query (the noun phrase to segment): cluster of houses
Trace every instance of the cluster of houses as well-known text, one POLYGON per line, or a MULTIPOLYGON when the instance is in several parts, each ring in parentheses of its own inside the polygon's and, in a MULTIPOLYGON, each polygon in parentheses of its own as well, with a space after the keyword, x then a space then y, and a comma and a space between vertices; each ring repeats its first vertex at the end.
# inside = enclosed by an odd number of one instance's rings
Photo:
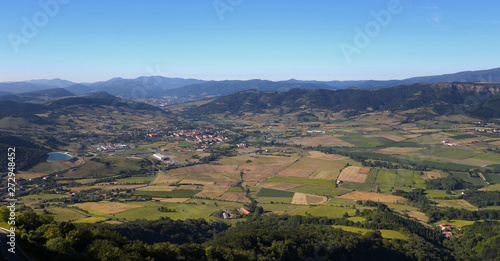
POLYGON ((98 151, 105 152, 113 152, 119 150, 124 150, 131 149, 130 145, 122 144, 114 144, 108 143, 104 145, 95 145, 95 147, 98 151))
POLYGON ((317 130, 308 130, 307 133, 325 133, 325 131, 317 130))
MULTIPOLYGON (((237 214, 233 214, 228 211, 223 211, 222 214, 223 219, 236 219, 241 218, 241 215, 237 214)), ((242 208, 238 209, 246 215, 253 214, 249 210, 244 207, 240 207, 242 208)))
POLYGON ((499 129, 491 128, 476 128, 475 130, 467 132, 471 134, 476 134, 477 132, 490 133, 499 133, 500 131, 499 129))
MULTIPOLYGON (((455 228, 455 227, 446 223, 442 223, 439 225, 440 229, 441 227, 442 233, 446 238, 452 238, 453 236, 453 235, 452 231, 456 229, 455 228)), ((460 228, 456 228, 458 230, 460 230, 460 228)))
POLYGON ((223 136, 224 131, 215 131, 212 129, 195 129, 191 130, 179 130, 171 131, 170 134, 171 137, 186 137, 185 140, 189 142, 198 143, 215 143, 219 142, 220 143, 225 142, 228 138, 223 136))

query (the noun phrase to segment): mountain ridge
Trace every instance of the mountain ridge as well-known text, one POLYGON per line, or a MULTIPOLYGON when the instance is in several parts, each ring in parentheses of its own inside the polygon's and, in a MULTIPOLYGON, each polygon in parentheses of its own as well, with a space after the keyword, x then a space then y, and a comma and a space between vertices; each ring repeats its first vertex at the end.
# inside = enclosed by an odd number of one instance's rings
POLYGON ((144 98, 177 97, 188 99, 206 99, 229 94, 248 89, 257 89, 265 91, 287 91, 295 88, 314 89, 345 89, 353 87, 363 89, 376 89, 387 88, 402 85, 412 85, 418 83, 457 82, 500 82, 500 68, 493 69, 468 71, 438 75, 413 77, 400 80, 356 80, 340 81, 336 80, 330 81, 309 81, 292 79, 283 81, 272 81, 259 79, 249 80, 234 80, 208 81, 196 79, 172 78, 160 76, 141 76, 134 79, 125 79, 118 77, 105 81, 90 83, 76 83, 56 78, 51 80, 33 80, 21 82, 0 82, 0 92, 10 92, 16 94, 29 91, 34 91, 63 86, 69 91, 76 94, 80 94, 104 91, 127 99, 136 100, 144 98))
POLYGON ((487 109, 480 109, 487 105, 489 111, 483 117, 495 117, 500 114, 500 99, 498 99, 500 92, 500 83, 436 83, 428 84, 420 83, 407 86, 403 85, 394 87, 374 90, 353 88, 338 90, 317 89, 313 90, 295 89, 285 92, 264 92, 256 90, 247 90, 221 97, 198 107, 193 108, 188 112, 193 114, 208 113, 226 113, 257 112, 269 109, 280 109, 286 113, 308 109, 324 109, 337 112, 344 111, 408 110, 423 107, 430 107, 438 114, 446 114, 462 112, 481 117, 487 109), (461 110, 457 110, 457 105, 461 110))

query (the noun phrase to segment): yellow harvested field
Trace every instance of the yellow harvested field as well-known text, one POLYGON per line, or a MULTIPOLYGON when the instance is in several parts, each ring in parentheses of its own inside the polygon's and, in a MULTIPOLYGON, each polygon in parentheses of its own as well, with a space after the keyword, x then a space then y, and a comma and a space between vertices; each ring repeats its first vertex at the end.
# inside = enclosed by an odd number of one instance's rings
POLYGON ((192 173, 212 173, 216 172, 210 165, 206 164, 199 164, 201 165, 196 165, 180 168, 169 170, 174 173, 182 172, 187 173, 185 172, 192 173))
POLYGON ((227 191, 229 187, 217 186, 204 186, 202 191, 193 196, 198 197, 203 197, 201 198, 207 197, 211 199, 215 199, 218 198, 227 191))
POLYGON ((190 199, 191 198, 152 198, 152 200, 157 200, 161 202, 170 203, 182 203, 190 199))
POLYGON ((500 141, 493 141, 495 142, 490 142, 490 144, 498 146, 500 146, 500 141))
POLYGON ((240 166, 238 165, 211 165, 211 166, 216 172, 223 173, 235 173, 239 172, 238 167, 240 166))
POLYGON ((345 168, 344 168, 338 177, 338 180, 352 182, 363 183, 365 180, 370 169, 370 168, 361 167, 355 166, 349 166, 345 168))
POLYGON ((337 179, 339 173, 337 172, 339 171, 319 171, 319 173, 313 177, 310 178, 316 179, 320 179, 335 180, 337 179))
POLYGON ((367 167, 361 167, 359 171, 358 170, 358 175, 368 175, 368 172, 369 174, 371 168, 367 167))
POLYGON ((289 177, 308 178, 313 172, 313 170, 309 169, 292 169, 288 168, 281 171, 277 174, 277 176, 282 177, 289 177))
POLYGON ((168 184, 177 182, 182 179, 178 177, 169 172, 159 171, 154 181, 155 184, 168 184))
POLYGON ((291 204, 302 205, 314 205, 323 204, 327 202, 327 198, 323 196, 312 195, 303 193, 298 193, 296 192, 293 197, 291 203, 291 204))
POLYGON ((117 213, 137 208, 144 207, 144 206, 132 204, 128 204, 116 202, 87 202, 83 203, 79 203, 72 205, 86 210, 93 211, 103 214, 110 214, 117 213))
MULTIPOLYGON (((245 168, 249 166, 266 165, 287 165, 291 164, 299 158, 298 156, 294 155, 287 157, 272 155, 257 155, 245 154, 246 155, 241 155, 219 159, 218 162, 223 165, 239 165, 240 169, 245 168), (252 161, 247 163, 248 160, 252 161)), ((214 164, 210 166, 215 166, 214 164)))
POLYGON ((208 185, 212 185, 216 183, 213 181, 205 181, 194 179, 184 179, 179 183, 192 184, 208 185))
POLYGON ((441 173, 437 171, 423 171, 424 175, 421 176, 423 180, 424 179, 434 179, 441 178, 441 173))
POLYGON ((247 194, 244 192, 225 192, 220 198, 219 196, 219 200, 227 201, 231 201, 243 203, 251 203, 251 202, 245 195, 247 194))
POLYGON ((311 155, 307 157, 309 157, 317 159, 328 160, 340 160, 348 158, 348 157, 343 156, 335 154, 326 154, 322 152, 318 151, 309 151, 307 152, 311 155))
POLYGON ((392 203, 398 203, 405 202, 408 200, 404 198, 399 196, 387 195, 378 193, 368 192, 355 191, 339 196, 337 198, 345 199, 358 200, 369 200, 377 202, 392 203))
POLYGON ((258 181, 266 179, 275 175, 281 171, 286 168, 286 166, 274 165, 269 165, 267 166, 261 165, 257 166, 242 166, 241 168, 245 169, 249 167, 253 167, 248 171, 244 171, 243 178, 244 181, 258 181))
POLYGON ((428 222, 428 218, 424 213, 417 211, 410 211, 406 213, 411 217, 416 218, 416 219, 424 222, 428 222))
POLYGON ((300 160, 289 166, 290 169, 309 169, 316 170, 333 171, 337 170, 337 171, 344 167, 347 164, 341 160, 335 161, 333 161, 318 159, 308 157, 304 157, 300 159, 300 160))
POLYGON ((286 190, 291 189, 302 186, 305 184, 294 183, 280 182, 263 182, 259 184, 259 187, 274 189, 279 190, 286 190))

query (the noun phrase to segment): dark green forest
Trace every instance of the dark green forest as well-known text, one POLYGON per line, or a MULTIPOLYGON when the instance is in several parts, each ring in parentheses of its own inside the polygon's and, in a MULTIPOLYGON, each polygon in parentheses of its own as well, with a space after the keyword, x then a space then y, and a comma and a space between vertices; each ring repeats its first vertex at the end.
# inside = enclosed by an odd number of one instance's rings
MULTIPOLYGON (((440 232, 391 212, 384 204, 366 201, 365 205, 376 206, 376 209, 357 212, 358 216, 364 217, 367 221, 362 223, 350 221, 346 218, 334 219, 323 217, 277 215, 251 216, 233 226, 217 222, 208 222, 204 220, 173 220, 166 218, 151 222, 142 220, 116 225, 76 225, 66 222, 55 222, 51 216, 28 210, 18 216, 18 226, 17 235, 23 249, 36 257, 50 256, 52 260, 255 260, 497 260, 500 243, 500 223, 493 221, 477 222, 452 239, 445 239, 440 232), (408 236, 408 240, 382 238, 379 229, 388 229, 398 231, 408 236), (364 235, 335 229, 330 225, 344 225, 372 229, 364 235)), ((3 220, 8 217, 8 210, 2 206, 0 213, 3 220)))

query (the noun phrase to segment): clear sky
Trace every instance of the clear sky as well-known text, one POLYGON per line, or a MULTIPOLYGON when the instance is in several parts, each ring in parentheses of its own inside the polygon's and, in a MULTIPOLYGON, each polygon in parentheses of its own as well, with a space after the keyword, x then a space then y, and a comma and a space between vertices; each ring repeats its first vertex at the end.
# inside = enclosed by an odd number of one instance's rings
POLYGON ((494 0, 475 1, 387 0, 319 0, 314 1, 282 0, 191 0, 134 0, 1 0, 0 5, 0 81, 13 81, 60 78, 78 82, 92 82, 116 77, 131 78, 155 75, 211 80, 234 79, 253 79, 286 80, 292 78, 306 80, 336 80, 397 79, 500 67, 500 1, 494 0))

